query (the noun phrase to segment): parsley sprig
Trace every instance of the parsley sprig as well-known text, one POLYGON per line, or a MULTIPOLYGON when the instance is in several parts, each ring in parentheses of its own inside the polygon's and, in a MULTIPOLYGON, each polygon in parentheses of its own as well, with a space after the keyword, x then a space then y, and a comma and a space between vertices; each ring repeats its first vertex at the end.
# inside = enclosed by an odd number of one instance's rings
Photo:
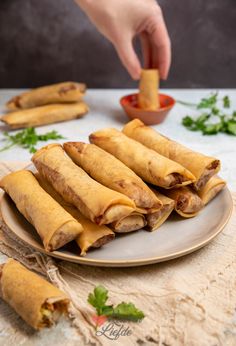
POLYGON ((219 133, 219 132, 234 135, 236 135, 236 111, 232 112, 229 114, 226 113, 226 109, 230 110, 231 102, 227 95, 220 99, 217 92, 212 94, 208 97, 202 98, 198 104, 190 103, 179 101, 178 102, 182 104, 193 108, 202 112, 196 119, 188 115, 182 119, 182 124, 188 129, 192 131, 201 131, 205 135, 211 135, 219 133), (218 105, 221 104, 221 107, 218 105))
POLYGON ((88 297, 88 303, 92 305, 96 310, 98 316, 104 315, 110 318, 114 318, 124 320, 130 320, 136 322, 143 319, 144 318, 144 314, 141 310, 137 309, 133 303, 127 303, 123 302, 114 307, 113 305, 106 305, 106 303, 108 299, 108 290, 103 286, 100 285, 96 287, 95 288, 92 294, 91 292, 88 297))
POLYGON ((28 149, 30 153, 34 153, 36 150, 36 145, 41 141, 55 140, 59 139, 63 139, 64 137, 54 130, 46 133, 44 134, 37 134, 35 128, 27 128, 13 135, 8 132, 4 132, 3 134, 6 145, 0 149, 0 152, 2 152, 9 149, 14 146, 19 146, 25 149, 28 149))

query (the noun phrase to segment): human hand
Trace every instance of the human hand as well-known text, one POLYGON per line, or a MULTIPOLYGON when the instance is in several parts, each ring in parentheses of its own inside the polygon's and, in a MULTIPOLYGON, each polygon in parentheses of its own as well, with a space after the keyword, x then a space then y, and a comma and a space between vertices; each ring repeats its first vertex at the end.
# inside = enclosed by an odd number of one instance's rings
POLYGON ((141 65, 133 47, 133 40, 135 36, 139 36, 141 40, 143 58, 144 58, 144 68, 155 68, 159 69, 161 79, 166 79, 169 71, 171 59, 171 48, 170 41, 162 13, 161 9, 155 0, 75 0, 87 14, 90 19, 101 33, 113 44, 123 64, 130 74, 133 79, 139 79, 141 71, 141 65))

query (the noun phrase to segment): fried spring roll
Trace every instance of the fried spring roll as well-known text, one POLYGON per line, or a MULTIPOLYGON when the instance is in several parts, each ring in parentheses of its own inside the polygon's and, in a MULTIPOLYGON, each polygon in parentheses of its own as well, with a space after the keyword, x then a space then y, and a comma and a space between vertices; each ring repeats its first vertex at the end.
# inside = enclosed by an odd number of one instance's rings
POLYGON ((82 169, 75 164, 65 153, 59 144, 52 144, 42 148, 36 152, 32 158, 32 160, 40 174, 44 178, 49 181, 56 191, 68 202, 74 205, 85 216, 97 224, 108 224, 132 213, 135 209, 135 205, 133 201, 126 196, 115 191, 111 190, 94 180, 82 169))
POLYGON ((23 93, 19 95, 14 97, 7 102, 6 106, 9 110, 13 111, 17 110, 30 108, 56 103, 68 103, 81 101, 81 100, 85 93, 86 89, 86 85, 81 83, 71 82, 64 82, 60 83, 51 85, 37 88, 23 93))
POLYGON ((202 189, 198 191, 198 194, 204 204, 205 205, 209 203, 226 185, 226 182, 222 179, 219 177, 216 176, 212 177, 202 189))
POLYGON ((108 227, 104 225, 99 226, 92 222, 81 214, 77 208, 70 204, 65 201, 48 182, 44 179, 37 173, 35 175, 41 186, 45 191, 49 194, 69 213, 77 220, 82 224, 83 230, 75 240, 80 248, 81 250, 80 256, 85 256, 87 252, 90 248, 98 248, 106 244, 115 238, 115 233, 108 227))
POLYGON ((5 123, 12 129, 24 128, 31 127, 35 127, 48 124, 76 119, 81 117, 88 112, 88 106, 83 102, 78 103, 67 104, 55 104, 49 105, 13 112, 3 115, 0 119, 5 123))
POLYGON ((105 129, 93 133, 89 137, 91 143, 95 144, 110 153, 116 157, 131 169, 144 180, 149 183, 166 188, 167 189, 189 184, 194 181, 194 176, 181 165, 160 155, 154 151, 149 149, 140 143, 128 137, 116 129, 105 129))
POLYGON ((156 191, 154 191, 158 198, 162 201, 163 205, 161 209, 159 211, 145 215, 146 216, 147 224, 147 228, 149 231, 153 231, 159 228, 167 219, 172 212, 175 206, 175 201, 160 193, 156 191))
POLYGON ((130 215, 117 221, 112 223, 111 226, 117 234, 118 233, 126 233, 138 230, 146 226, 147 223, 144 215, 140 213, 136 212, 135 212, 130 215))
POLYGON ((139 86, 138 103, 138 107, 143 109, 146 110, 156 110, 161 107, 160 106, 159 98, 158 94, 159 84, 159 74, 158 70, 154 69, 149 69, 145 70, 142 70, 141 75, 139 86))
POLYGON ((185 218, 190 218, 196 216, 203 207, 204 205, 197 193, 187 186, 188 187, 182 187, 178 189, 168 190, 164 192, 167 196, 175 201, 175 211, 180 215, 185 218))
POLYGON ((213 157, 206 156, 187 148, 184 146, 162 135, 150 127, 146 126, 139 120, 135 119, 127 124, 123 129, 123 133, 129 137, 133 139, 138 141, 147 147, 168 158, 179 163, 187 169, 196 177, 196 181, 194 184, 195 189, 198 190, 202 188, 212 176, 216 174, 220 169, 220 161, 213 157))
POLYGON ((0 285, 1 297, 21 316, 24 321, 37 330, 47 327, 49 328, 58 321, 62 314, 67 314, 70 301, 66 294, 39 276, 27 269, 14 259, 10 259, 5 264, 0 265, 0 285))
POLYGON ((51 251, 55 250, 78 237, 78 236, 83 230, 83 226, 59 205, 52 197, 43 190, 34 176, 31 172, 24 170, 11 173, 3 178, 0 182, 0 186, 11 198, 15 203, 17 208, 24 216, 35 228, 41 239, 46 250, 51 251))
POLYGON ((129 168, 119 160, 113 156, 95 145, 78 142, 69 142, 64 144, 64 149, 74 162, 84 169, 89 175, 102 184, 114 190, 124 194, 134 201, 137 207, 147 209, 148 211, 153 210, 158 211, 162 205, 161 201, 160 201, 146 184, 129 168))

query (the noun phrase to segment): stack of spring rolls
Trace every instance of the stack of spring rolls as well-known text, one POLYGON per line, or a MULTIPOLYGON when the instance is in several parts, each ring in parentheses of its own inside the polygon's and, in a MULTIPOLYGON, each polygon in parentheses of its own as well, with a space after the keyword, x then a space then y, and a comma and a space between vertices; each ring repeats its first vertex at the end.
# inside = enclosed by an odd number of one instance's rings
POLYGON ((124 127, 122 132, 115 129, 104 129, 93 133, 89 136, 90 144, 81 142, 66 142, 63 146, 59 144, 50 144, 40 149, 33 155, 32 160, 38 172, 34 174, 29 171, 23 170, 12 173, 4 177, 0 182, 0 186, 11 198, 22 215, 34 226, 40 237, 44 246, 47 251, 54 251, 72 241, 80 248, 80 255, 85 255, 90 248, 98 248, 112 240, 116 234, 136 231, 144 228, 151 231, 158 229, 167 219, 174 209, 182 218, 188 218, 196 216, 206 204, 216 196, 225 185, 224 181, 216 175, 220 168, 220 161, 214 158, 193 151, 163 136, 151 128, 146 126, 139 120, 135 119, 124 127))
POLYGON ((65 82, 38 88, 25 92, 13 98, 7 102, 6 106, 9 112, 1 117, 0 119, 12 129, 33 127, 80 118, 89 111, 88 106, 83 100, 86 90, 86 85, 82 83, 70 82, 65 82))

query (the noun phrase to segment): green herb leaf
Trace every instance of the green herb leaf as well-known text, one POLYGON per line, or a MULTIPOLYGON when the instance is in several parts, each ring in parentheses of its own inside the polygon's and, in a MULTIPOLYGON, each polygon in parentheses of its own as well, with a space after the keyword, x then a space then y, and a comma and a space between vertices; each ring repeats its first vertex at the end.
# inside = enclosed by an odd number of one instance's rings
POLYGON ((127 320, 138 321, 144 318, 145 316, 143 312, 141 310, 137 309, 133 303, 128 303, 122 302, 114 308, 114 311, 112 317, 119 319, 127 320))
POLYGON ((19 132, 14 135, 12 135, 8 132, 4 132, 3 134, 5 138, 3 139, 6 143, 6 145, 0 149, 0 152, 7 150, 14 146, 18 145, 18 146, 29 150, 30 154, 36 152, 36 145, 41 141, 46 141, 50 140, 63 139, 64 137, 54 130, 47 133, 41 135, 37 134, 35 128, 28 128, 19 132))
POLYGON ((100 285, 96 287, 95 288, 92 294, 91 292, 88 297, 88 303, 90 303, 96 310, 98 315, 102 315, 103 311, 103 308, 105 308, 105 305, 108 298, 108 293, 107 289, 103 286, 100 285))
POLYGON ((228 96, 226 96, 228 95, 224 96, 223 101, 223 107, 226 108, 230 108, 230 100, 228 96))
POLYGON ((227 125, 227 132, 233 135, 236 135, 236 121, 234 120, 232 120, 228 122, 227 125))
POLYGON ((202 98, 200 102, 197 106, 198 109, 208 108, 212 108, 216 105, 218 97, 218 92, 215 93, 210 96, 211 97, 206 98, 202 98))

